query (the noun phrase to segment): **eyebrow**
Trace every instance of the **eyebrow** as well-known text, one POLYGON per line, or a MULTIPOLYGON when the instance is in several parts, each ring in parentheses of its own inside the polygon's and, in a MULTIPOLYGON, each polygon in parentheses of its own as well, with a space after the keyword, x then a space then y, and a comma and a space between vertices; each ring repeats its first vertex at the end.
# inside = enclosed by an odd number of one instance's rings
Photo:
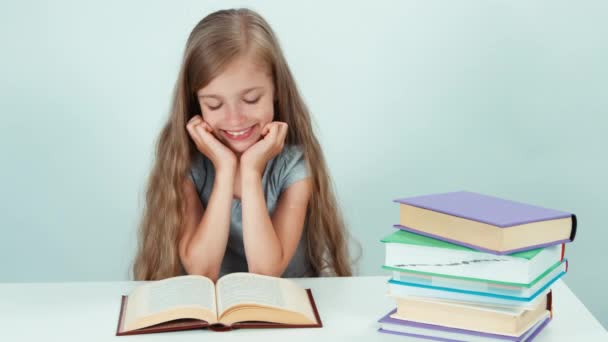
MULTIPOLYGON (((241 95, 243 95, 257 89, 263 89, 263 87, 261 86, 257 86, 253 87, 247 88, 241 91, 241 95)), ((213 94, 202 94, 197 96, 200 98, 211 97, 211 98, 222 99, 222 96, 213 94)))

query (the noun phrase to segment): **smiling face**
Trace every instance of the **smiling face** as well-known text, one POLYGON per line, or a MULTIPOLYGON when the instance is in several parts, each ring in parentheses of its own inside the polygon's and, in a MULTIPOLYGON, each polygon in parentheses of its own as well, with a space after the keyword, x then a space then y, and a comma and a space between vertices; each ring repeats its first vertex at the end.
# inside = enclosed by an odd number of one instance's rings
POLYGON ((215 136, 228 147, 237 154, 241 154, 262 138, 262 128, 273 120, 274 112, 273 100, 274 96, 274 88, 272 79, 267 69, 255 63, 253 58, 245 56, 235 59, 216 77, 207 85, 198 91, 197 95, 203 118, 213 129, 215 136))

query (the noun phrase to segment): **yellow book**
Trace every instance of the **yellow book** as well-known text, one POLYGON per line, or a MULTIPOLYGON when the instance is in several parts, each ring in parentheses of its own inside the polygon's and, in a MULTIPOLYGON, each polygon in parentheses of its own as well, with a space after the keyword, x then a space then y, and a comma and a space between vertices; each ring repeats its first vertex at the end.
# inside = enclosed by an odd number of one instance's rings
POLYGON ((389 317, 396 319, 404 320, 453 328, 510 336, 520 336, 545 317, 552 312, 552 294, 550 291, 538 304, 529 309, 495 307, 484 305, 461 304, 454 302, 433 299, 412 297, 406 298, 397 298, 397 311, 389 317))

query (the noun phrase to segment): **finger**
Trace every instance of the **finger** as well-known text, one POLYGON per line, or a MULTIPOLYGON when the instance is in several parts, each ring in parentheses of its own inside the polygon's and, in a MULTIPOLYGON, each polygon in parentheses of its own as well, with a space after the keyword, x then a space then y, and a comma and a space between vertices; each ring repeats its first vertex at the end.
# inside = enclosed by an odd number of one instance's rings
POLYGON ((202 139, 196 127, 200 127, 198 126, 190 126, 188 129, 190 136, 197 146, 198 147, 202 146, 202 139))
POLYGON ((286 133, 285 125, 286 124, 281 122, 277 124, 277 134, 275 142, 276 147, 282 149, 283 146, 286 133))
POLYGON ((199 134, 203 143, 210 146, 215 144, 217 143, 221 143, 219 139, 214 133, 213 129, 210 125, 205 122, 204 122, 197 126, 199 131, 199 134))
POLYGON ((190 136, 192 137, 196 135, 197 135, 195 129, 196 125, 192 122, 189 122, 186 126, 186 128, 190 136))
POLYGON ((267 135, 272 124, 273 123, 269 123, 265 125, 262 130, 262 136, 266 136, 267 135))
POLYGON ((268 134, 267 135, 265 138, 271 141, 276 141, 278 135, 279 125, 275 123, 274 123, 270 125, 268 134))
POLYGON ((213 133, 215 131, 213 127, 212 127, 208 124, 206 124, 208 129, 208 132, 213 133))
POLYGON ((203 124, 199 124, 194 128, 201 142, 205 142, 207 140, 210 133, 205 129, 203 124))
POLYGON ((200 124, 200 123, 202 119, 199 117, 195 116, 191 118, 186 125, 186 128, 189 130, 193 129, 196 125, 200 124))
POLYGON ((282 144, 284 144, 288 131, 288 127, 287 123, 281 123, 278 137, 278 141, 282 144))
POLYGON ((200 115, 196 115, 189 119, 187 126, 192 126, 201 121, 202 121, 202 119, 200 115))

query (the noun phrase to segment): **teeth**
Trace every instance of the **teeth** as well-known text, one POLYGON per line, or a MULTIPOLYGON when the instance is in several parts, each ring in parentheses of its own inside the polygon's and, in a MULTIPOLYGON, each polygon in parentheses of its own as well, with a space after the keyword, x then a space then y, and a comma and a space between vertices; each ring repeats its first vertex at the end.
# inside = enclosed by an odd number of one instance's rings
POLYGON ((231 131, 227 131, 227 133, 229 133, 231 135, 235 136, 239 136, 244 134, 250 129, 248 128, 246 129, 241 131, 235 132, 231 131))

